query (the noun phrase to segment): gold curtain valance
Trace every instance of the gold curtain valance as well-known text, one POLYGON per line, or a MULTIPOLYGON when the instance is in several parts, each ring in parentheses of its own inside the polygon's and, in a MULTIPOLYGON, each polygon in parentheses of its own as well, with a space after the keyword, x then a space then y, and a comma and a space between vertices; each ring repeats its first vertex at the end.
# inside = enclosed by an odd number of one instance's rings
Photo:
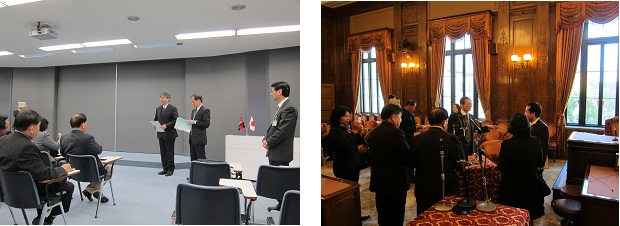
POLYGON ((431 44, 439 41, 447 36, 451 39, 455 40, 465 35, 465 33, 469 33, 472 39, 491 39, 491 15, 488 13, 474 15, 456 18, 443 20, 429 22, 428 27, 428 39, 431 44))
POLYGON ((387 29, 378 30, 359 34, 352 35, 348 37, 348 50, 350 54, 352 54, 359 50, 365 51, 369 51, 373 46, 379 51, 385 50, 390 52, 392 49, 391 32, 387 29))
POLYGON ((609 22, 619 16, 619 1, 603 1, 591 2, 589 1, 585 2, 579 1, 581 2, 566 2, 558 3, 556 10, 559 19, 556 21, 556 31, 563 29, 571 29, 576 27, 588 20, 601 24, 609 22))

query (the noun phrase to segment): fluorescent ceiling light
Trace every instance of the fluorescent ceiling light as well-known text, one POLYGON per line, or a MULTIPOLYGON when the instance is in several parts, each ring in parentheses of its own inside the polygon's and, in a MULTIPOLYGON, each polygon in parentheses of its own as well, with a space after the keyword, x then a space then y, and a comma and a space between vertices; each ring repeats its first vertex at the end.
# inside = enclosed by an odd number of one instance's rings
POLYGON ((271 27, 257 28, 241 29, 237 31, 237 35, 245 35, 260 34, 273 33, 288 32, 299 31, 300 29, 300 25, 293 25, 289 26, 283 26, 271 27))
POLYGON ((178 34, 174 36, 179 40, 193 39, 206 38, 222 37, 229 36, 234 36, 235 34, 235 30, 226 30, 222 31, 218 31, 204 32, 192 33, 178 34))
POLYGON ((13 55, 14 53, 7 51, 0 51, 0 56, 13 55))
POLYGON ((114 40, 110 40, 100 41, 88 42, 80 43, 86 47, 92 47, 105 46, 118 45, 125 44, 129 44, 133 43, 129 40, 127 39, 118 39, 114 40))
POLYGON ((41 0, 0 0, 0 5, 4 4, 4 5, 8 6, 12 6, 17 5, 28 3, 40 1, 41 0))
POLYGON ((163 43, 144 44, 138 44, 133 46, 138 49, 143 48, 150 48, 165 47, 174 46, 183 45, 182 43, 172 42, 165 42, 163 43))
POLYGON ((19 55, 20 57, 25 58, 32 58, 43 57, 56 55, 56 54, 49 52, 47 53, 33 54, 23 55, 19 55))
POLYGON ((71 52, 78 54, 82 53, 86 53, 103 52, 108 51, 115 50, 114 48, 110 47, 102 47, 100 48, 87 48, 83 49, 71 50, 71 52))
POLYGON ((40 47, 38 48, 44 51, 54 51, 59 50, 74 49, 81 48, 85 47, 81 44, 77 43, 72 43, 74 44, 67 44, 50 46, 40 47))

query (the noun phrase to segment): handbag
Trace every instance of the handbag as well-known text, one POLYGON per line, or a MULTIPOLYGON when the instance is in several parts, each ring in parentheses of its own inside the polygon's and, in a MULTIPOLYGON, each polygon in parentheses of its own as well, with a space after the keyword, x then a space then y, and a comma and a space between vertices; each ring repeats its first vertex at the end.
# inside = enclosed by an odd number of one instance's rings
POLYGON ((551 190, 542 177, 542 176, 537 173, 537 177, 536 175, 538 187, 540 193, 543 197, 547 196, 551 194, 551 190))

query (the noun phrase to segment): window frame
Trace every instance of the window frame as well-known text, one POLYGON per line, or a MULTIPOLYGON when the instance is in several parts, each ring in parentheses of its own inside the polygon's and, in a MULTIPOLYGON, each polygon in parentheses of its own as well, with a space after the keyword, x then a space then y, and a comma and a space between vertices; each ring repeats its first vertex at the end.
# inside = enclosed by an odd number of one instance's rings
POLYGON ((380 86, 380 82, 377 70, 376 51, 374 46, 368 51, 362 51, 360 63, 360 85, 358 94, 357 113, 374 114, 380 114, 382 108, 381 103, 385 104, 383 100, 383 94, 380 86), (368 107, 369 111, 365 111, 366 105, 363 103, 365 102, 364 95, 367 91, 369 99, 368 102, 368 107), (372 93, 371 91, 373 90, 372 84, 373 76, 376 81, 376 84, 374 88, 376 92, 372 93), (371 90, 365 90, 364 83, 366 79, 369 84, 368 88, 371 90), (374 72, 373 73, 364 74, 364 68, 365 64, 367 65, 366 70, 367 72, 374 72), (376 98, 376 106, 373 105, 373 98, 376 98), (372 71, 372 66, 374 62, 375 67, 375 71, 372 71), (369 58, 364 58, 366 54, 369 58), (374 58, 369 57, 374 55, 374 58), (377 112, 373 111, 377 109, 377 112))

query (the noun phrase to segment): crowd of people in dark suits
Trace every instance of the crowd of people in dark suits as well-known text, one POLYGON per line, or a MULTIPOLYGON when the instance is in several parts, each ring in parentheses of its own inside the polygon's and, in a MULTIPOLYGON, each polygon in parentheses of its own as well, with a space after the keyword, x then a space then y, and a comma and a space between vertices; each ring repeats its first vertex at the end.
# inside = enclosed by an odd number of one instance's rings
MULTIPOLYGON (((411 183, 415 183, 415 195, 418 215, 430 208, 442 198, 442 187, 440 155, 439 149, 444 149, 445 195, 459 195, 459 180, 456 171, 462 171, 467 156, 477 152, 475 134, 489 131, 489 127, 479 127, 476 119, 469 112, 472 106, 471 99, 463 97, 459 104, 451 105, 451 115, 442 107, 433 108, 428 115, 429 129, 414 136, 419 129, 414 113, 416 105, 414 100, 408 100, 403 108, 393 104, 384 105, 380 115, 382 122, 364 137, 351 130, 352 110, 343 106, 336 106, 331 113, 329 132, 323 134, 323 149, 333 153, 333 172, 336 177, 355 182, 359 182, 359 173, 361 164, 360 153, 370 151, 371 163, 370 191, 375 193, 376 205, 379 225, 402 225, 404 220, 406 195, 411 183)), ((502 143, 498 165, 502 177, 498 203, 510 206, 527 209, 530 213, 532 220, 544 216, 543 197, 535 185, 538 176, 542 176, 542 170, 545 163, 549 136, 546 124, 539 118, 543 108, 537 102, 527 103, 524 113, 515 113, 510 122, 509 131, 514 137, 502 143)))

